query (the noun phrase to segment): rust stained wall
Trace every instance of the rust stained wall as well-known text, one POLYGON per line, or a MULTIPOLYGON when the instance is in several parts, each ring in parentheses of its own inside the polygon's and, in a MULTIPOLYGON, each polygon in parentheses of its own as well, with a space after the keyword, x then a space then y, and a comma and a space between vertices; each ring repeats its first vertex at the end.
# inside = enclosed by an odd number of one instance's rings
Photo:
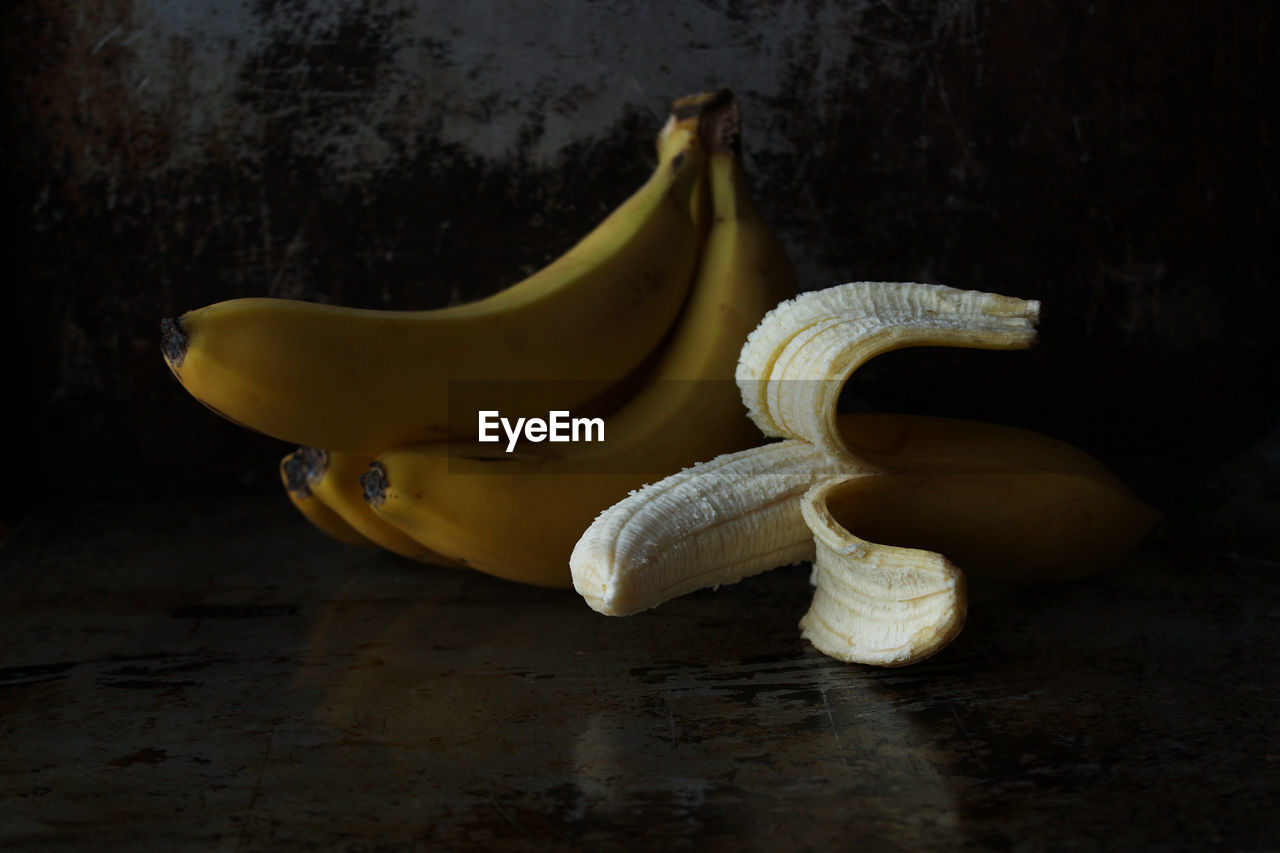
POLYGON ((705 2, 674 7, 617 0, 571 6, 286 0, 230 3, 26 1, 4 7, 6 155, 20 228, 13 234, 19 274, 7 285, 14 385, 25 412, 23 491, 6 495, 5 513, 56 494, 98 495, 271 489, 283 444, 248 434, 200 409, 168 375, 158 353, 158 318, 229 297, 267 294, 362 306, 426 307, 487 294, 555 256, 641 181, 652 163, 651 139, 672 96, 727 85, 743 97, 746 142, 762 205, 789 243, 807 288, 864 278, 929 280, 1043 299, 1043 344, 1030 354, 905 351, 870 367, 847 396, 849 406, 933 411, 1020 423, 1079 442, 1123 469, 1159 470, 1207 456, 1209 466, 1252 445, 1275 419, 1277 351, 1261 314, 1276 280, 1275 110, 1267 84, 1276 66, 1274 16, 1264 4, 1131 3, 705 2))

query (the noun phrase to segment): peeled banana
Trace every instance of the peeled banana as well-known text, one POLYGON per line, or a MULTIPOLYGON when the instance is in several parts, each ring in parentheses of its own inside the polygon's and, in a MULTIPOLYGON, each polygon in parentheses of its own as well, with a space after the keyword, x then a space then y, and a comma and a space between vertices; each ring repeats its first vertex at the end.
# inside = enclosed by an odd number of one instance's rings
POLYGON ((552 409, 576 409, 602 393, 644 362, 669 332, 688 294, 700 247, 694 195, 707 158, 697 130, 703 114, 721 109, 728 99, 724 92, 683 98, 660 138, 660 161, 649 180, 587 236, 540 272, 487 298, 464 305, 425 311, 358 310, 292 300, 253 298, 224 301, 163 322, 163 352, 170 369, 189 392, 208 407, 243 426, 293 443, 370 456, 403 444, 459 437, 449 421, 449 382, 495 383, 498 407, 511 414, 540 414, 552 409))
POLYGON ((842 660, 900 666, 932 655, 957 636, 965 616, 964 569, 975 574, 1055 580, 1092 573, 1123 559, 1158 518, 1097 460, 1061 442, 1023 430, 945 419, 890 415, 836 416, 838 392, 856 368, 879 353, 914 344, 1018 349, 1034 342, 1038 303, 926 284, 860 282, 800 295, 770 312, 744 345, 736 374, 746 408, 762 431, 785 439, 714 459, 643 488, 599 515, 576 544, 570 562, 575 589, 600 613, 630 614, 701 587, 722 585, 785 563, 814 560, 815 600, 801 623, 803 634, 822 652, 842 660))
POLYGON ((638 487, 702 459, 757 444, 760 435, 742 409, 732 372, 747 336, 771 307, 795 292, 794 276, 785 251, 753 204, 737 147, 739 119, 734 101, 713 115, 704 113, 701 133, 708 155, 707 174, 713 218, 688 302, 644 386, 605 423, 603 444, 568 445, 569 450, 529 449, 508 455, 492 446, 440 443, 392 448, 376 457, 381 470, 372 495, 372 507, 381 517, 437 552, 465 557, 469 566, 494 575, 533 584, 569 587, 569 556, 578 537, 597 514, 638 487))

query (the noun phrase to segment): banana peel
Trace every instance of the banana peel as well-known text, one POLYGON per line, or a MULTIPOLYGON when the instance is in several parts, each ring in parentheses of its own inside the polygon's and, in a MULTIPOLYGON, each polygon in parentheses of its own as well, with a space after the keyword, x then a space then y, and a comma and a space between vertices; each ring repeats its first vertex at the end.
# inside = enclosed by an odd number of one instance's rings
POLYGON ((1029 431, 971 422, 903 415, 838 416, 835 405, 842 387, 859 366, 878 354, 907 346, 941 345, 1003 349, 1025 348, 1034 342, 1039 303, 928 284, 858 282, 799 295, 770 312, 743 347, 736 374, 744 403, 762 432, 783 439, 696 465, 641 490, 602 513, 577 541, 570 563, 575 588, 594 609, 607 615, 628 615, 699 588, 719 586, 790 562, 813 561, 814 600, 801 623, 802 635, 823 653, 842 660, 888 666, 916 663, 938 652, 959 634, 966 614, 965 575, 1053 581, 1086 576, 1122 561, 1159 518, 1101 463, 1074 447, 1029 431))

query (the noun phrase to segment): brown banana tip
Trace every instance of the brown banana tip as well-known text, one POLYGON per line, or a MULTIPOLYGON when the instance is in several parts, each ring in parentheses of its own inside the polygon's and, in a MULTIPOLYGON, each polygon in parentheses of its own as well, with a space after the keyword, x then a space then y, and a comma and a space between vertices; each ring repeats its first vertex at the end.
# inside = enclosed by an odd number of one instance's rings
POLYGON ((673 104, 671 114, 678 121, 705 115, 718 110, 727 104, 735 100, 733 93, 728 88, 723 88, 716 91, 699 93, 678 98, 673 104))
POLYGON ((286 486, 289 491, 300 497, 308 497, 312 494, 311 486, 320 480, 327 468, 328 454, 325 450, 308 447, 299 447, 296 451, 288 455, 281 463, 286 486))
POLYGON ((384 465, 377 461, 373 461, 366 472, 360 478, 363 489, 363 497, 371 506, 376 507, 384 503, 388 486, 387 473, 384 465))
POLYGON ((738 100, 727 90, 723 90, 728 96, 707 109, 704 113, 698 129, 702 144, 710 153, 728 153, 736 155, 740 154, 740 138, 741 120, 738 100))
POLYGON ((311 496, 311 490, 307 481, 306 472, 306 463, 302 456, 303 447, 299 450, 286 456, 281 462, 281 472, 287 491, 299 497, 305 498, 311 496))
POLYGON ((298 450, 306 460, 307 466, 307 478, 309 482, 314 483, 320 480, 327 470, 328 460, 328 451, 311 447, 303 447, 298 450))
POLYGON ((187 337, 181 317, 175 318, 162 318, 160 325, 162 338, 162 353, 172 367, 179 367, 184 359, 187 348, 187 337))

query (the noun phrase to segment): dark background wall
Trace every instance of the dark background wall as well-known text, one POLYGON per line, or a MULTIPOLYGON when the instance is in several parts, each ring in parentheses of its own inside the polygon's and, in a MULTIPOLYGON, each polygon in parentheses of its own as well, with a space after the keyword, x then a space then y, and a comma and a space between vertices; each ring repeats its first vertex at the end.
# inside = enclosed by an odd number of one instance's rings
POLYGON ((1042 344, 1030 353, 903 351, 870 365, 847 395, 849 406, 952 414, 1020 424, 1065 438, 1101 455, 1172 516, 1193 510, 1204 535, 1262 537, 1250 500, 1275 498, 1277 386, 1276 301, 1276 32, 1271 3, 1139 2, 748 2, 536 4, 287 0, 230 3, 20 0, 0 11, 5 77, 3 155, 9 173, 13 274, 4 285, 5 364, 17 433, 0 519, 9 524, 46 501, 277 489, 275 462, 289 447, 225 423, 188 398, 159 357, 159 318, 234 296, 272 295, 367 307, 424 308, 488 294, 556 256, 642 181, 653 163, 652 138, 674 96, 724 86, 741 96, 748 159, 761 205, 786 240, 807 289, 858 279, 925 280, 1043 300, 1042 344))

